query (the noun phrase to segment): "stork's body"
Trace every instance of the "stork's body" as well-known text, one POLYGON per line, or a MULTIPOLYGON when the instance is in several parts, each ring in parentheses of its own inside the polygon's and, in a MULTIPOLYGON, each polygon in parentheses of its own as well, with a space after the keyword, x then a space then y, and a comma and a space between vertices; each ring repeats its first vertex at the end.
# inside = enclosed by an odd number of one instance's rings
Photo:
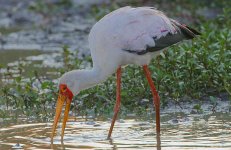
MULTIPOLYGON (((185 39, 193 39, 198 33, 197 31, 179 23, 178 22, 167 17, 161 12, 155 9, 147 7, 132 8, 130 7, 124 7, 110 13, 104 17, 93 26, 89 35, 89 42, 93 64, 93 68, 89 70, 74 70, 63 75, 60 80, 60 93, 62 98, 63 94, 67 98, 66 103, 69 105, 73 96, 83 90, 93 86, 105 80, 117 70, 117 97, 114 116, 108 137, 110 137, 119 109, 120 103, 120 93, 121 71, 121 66, 129 64, 134 64, 142 66, 149 83, 154 98, 154 102, 156 109, 157 134, 160 132, 159 107, 159 98, 147 66, 150 63, 151 59, 160 54, 164 48, 176 43, 185 39)), ((64 104, 64 100, 57 103, 56 114, 53 129, 53 134, 61 111, 60 106, 64 104)), ((67 114, 65 113, 63 132, 65 127, 65 122, 67 119, 67 114)), ((68 106, 66 111, 66 112, 70 111, 68 106)))

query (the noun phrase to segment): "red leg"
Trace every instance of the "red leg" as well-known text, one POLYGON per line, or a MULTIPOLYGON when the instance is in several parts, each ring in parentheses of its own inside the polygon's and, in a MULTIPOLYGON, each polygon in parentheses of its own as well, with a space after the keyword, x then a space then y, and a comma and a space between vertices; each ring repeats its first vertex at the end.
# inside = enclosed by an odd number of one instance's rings
POLYGON ((108 135, 108 140, 111 136, 114 125, 115 121, 117 118, 118 112, 119 112, 121 97, 120 99, 121 84, 121 68, 120 66, 117 70, 117 81, 116 96, 116 104, 114 108, 114 114, 111 125, 108 135))
POLYGON ((158 93, 156 89, 153 81, 151 75, 150 70, 149 70, 147 65, 144 65, 143 67, 145 75, 147 79, 150 86, 153 97, 153 105, 155 105, 156 113, 156 131, 159 136, 160 133, 160 99, 158 93))

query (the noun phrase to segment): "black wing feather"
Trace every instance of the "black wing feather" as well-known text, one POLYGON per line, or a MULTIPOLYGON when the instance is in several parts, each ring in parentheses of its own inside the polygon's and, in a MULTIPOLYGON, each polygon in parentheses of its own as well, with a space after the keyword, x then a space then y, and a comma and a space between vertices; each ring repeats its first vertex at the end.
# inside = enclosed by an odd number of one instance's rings
POLYGON ((178 28, 177 33, 172 34, 172 33, 169 32, 166 36, 160 37, 158 40, 156 36, 154 38, 153 36, 154 43, 155 41, 155 45, 154 47, 147 45, 146 44, 146 49, 142 50, 128 50, 124 49, 124 51, 126 51, 130 53, 133 53, 139 55, 143 55, 149 52, 154 52, 159 51, 167 47, 177 43, 185 39, 191 39, 195 37, 197 36, 195 35, 201 35, 198 31, 192 28, 185 25, 183 25, 172 19, 171 18, 172 25, 178 28))

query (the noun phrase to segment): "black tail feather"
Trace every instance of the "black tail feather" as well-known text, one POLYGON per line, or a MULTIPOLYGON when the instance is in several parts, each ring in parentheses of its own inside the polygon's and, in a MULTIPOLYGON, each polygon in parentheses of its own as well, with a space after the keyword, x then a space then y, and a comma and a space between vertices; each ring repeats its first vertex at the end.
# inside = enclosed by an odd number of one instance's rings
POLYGON ((196 35, 201 35, 201 33, 194 29, 188 26, 185 27, 187 28, 196 35))
POLYGON ((187 39, 192 39, 196 37, 196 35, 201 35, 199 32, 194 29, 191 28, 185 25, 182 25, 178 26, 183 34, 187 39))
POLYGON ((197 36, 195 35, 201 35, 201 33, 194 29, 186 25, 178 23, 178 22, 172 19, 171 21, 174 25, 178 27, 184 36, 188 39, 193 39, 193 38, 197 36))

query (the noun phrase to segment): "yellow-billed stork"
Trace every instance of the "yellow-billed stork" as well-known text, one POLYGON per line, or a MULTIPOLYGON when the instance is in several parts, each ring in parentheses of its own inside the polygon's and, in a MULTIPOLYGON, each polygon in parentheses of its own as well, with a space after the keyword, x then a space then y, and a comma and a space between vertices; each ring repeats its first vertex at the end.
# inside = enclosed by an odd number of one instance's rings
POLYGON ((142 66, 146 77, 150 86, 153 97, 153 103, 155 107, 156 115, 156 130, 157 134, 160 134, 160 98, 152 80, 151 74, 147 65, 150 63, 151 59, 158 55, 167 47, 185 39, 191 39, 201 34, 196 30, 167 17, 164 13, 151 7, 140 7, 134 8, 127 6, 114 11, 105 16, 94 25, 91 30, 89 36, 89 43, 91 51, 91 55, 93 62, 93 68, 89 70, 74 70, 66 73, 60 78, 59 87, 59 95, 56 107, 56 115, 54 119, 53 128, 51 138, 53 142, 54 135, 59 118, 62 110, 62 106, 66 103, 63 121, 61 137, 63 138, 65 128, 68 117, 68 114, 73 96, 77 95, 80 91, 91 87, 99 83, 104 81, 115 72, 117 77, 116 100, 116 104, 114 108, 114 114, 108 136, 110 138, 120 107, 121 75, 121 66, 129 64, 134 64, 142 66))

